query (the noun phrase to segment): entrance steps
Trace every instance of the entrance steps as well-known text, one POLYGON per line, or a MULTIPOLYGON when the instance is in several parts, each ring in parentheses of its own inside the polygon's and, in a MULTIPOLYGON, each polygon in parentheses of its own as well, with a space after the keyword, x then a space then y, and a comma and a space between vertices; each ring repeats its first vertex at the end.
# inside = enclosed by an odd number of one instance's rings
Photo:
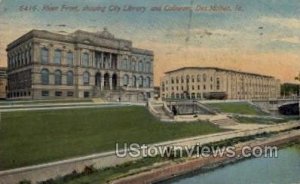
POLYGON ((215 117, 210 119, 210 122, 216 125, 221 126, 229 126, 238 125, 238 123, 233 119, 229 117, 225 116, 217 116, 215 117))
POLYGON ((108 103, 108 101, 102 98, 94 98, 91 100, 95 103, 108 103))

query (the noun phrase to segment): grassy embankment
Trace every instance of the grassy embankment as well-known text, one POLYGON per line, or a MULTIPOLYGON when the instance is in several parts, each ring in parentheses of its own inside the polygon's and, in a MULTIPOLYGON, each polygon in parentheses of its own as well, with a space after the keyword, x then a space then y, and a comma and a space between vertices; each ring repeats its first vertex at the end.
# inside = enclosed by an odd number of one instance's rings
POLYGON ((207 122, 183 123, 163 123, 155 118, 143 107, 130 106, 132 107, 81 109, 58 110, 19 112, 12 112, 2 113, 2 118, 0 126, 0 170, 8 169, 48 162, 65 159, 73 157, 95 153, 103 152, 115 149, 115 143, 135 143, 144 144, 195 136, 219 132, 222 130, 216 126, 207 122))
POLYGON ((220 112, 229 113, 241 114, 246 115, 269 115, 252 105, 246 102, 228 102, 226 103, 210 103, 206 104, 207 106, 220 112))

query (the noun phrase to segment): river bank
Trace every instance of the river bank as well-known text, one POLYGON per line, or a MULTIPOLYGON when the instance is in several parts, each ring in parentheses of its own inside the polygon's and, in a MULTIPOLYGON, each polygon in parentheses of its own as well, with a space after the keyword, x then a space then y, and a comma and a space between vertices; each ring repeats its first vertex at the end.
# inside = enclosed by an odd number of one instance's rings
POLYGON ((241 144, 236 145, 237 149, 235 150, 235 154, 239 157, 229 158, 225 156, 210 157, 202 158, 204 157, 186 159, 184 162, 161 167, 144 172, 131 176, 119 179, 112 182, 114 184, 124 184, 129 183, 133 184, 144 183, 158 183, 169 179, 187 174, 200 169, 208 168, 217 167, 221 166, 225 164, 236 162, 244 158, 241 153, 242 151, 242 147, 247 145, 248 146, 253 147, 257 146, 261 147, 272 146, 283 146, 288 143, 292 141, 300 141, 300 130, 293 130, 286 132, 279 133, 270 137, 264 138, 257 140, 245 142, 241 144))
POLYGON ((209 183, 220 184, 228 183, 233 184, 238 184, 242 183, 245 184, 262 183, 283 184, 300 183, 300 177, 299 173, 300 169, 300 144, 294 143, 283 147, 278 151, 278 157, 266 157, 254 158, 246 159, 219 167, 210 169, 202 169, 198 171, 193 172, 183 176, 177 177, 173 179, 162 182, 159 184, 205 184, 209 183))

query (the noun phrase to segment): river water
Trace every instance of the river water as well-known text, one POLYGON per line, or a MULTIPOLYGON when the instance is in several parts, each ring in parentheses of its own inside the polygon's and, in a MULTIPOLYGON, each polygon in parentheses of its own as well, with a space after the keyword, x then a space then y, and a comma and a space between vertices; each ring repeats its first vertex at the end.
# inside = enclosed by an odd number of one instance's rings
POLYGON ((278 151, 278 158, 257 158, 249 159, 232 164, 206 172, 196 174, 192 174, 169 181, 164 183, 181 184, 293 184, 300 184, 300 144, 282 149, 278 151))

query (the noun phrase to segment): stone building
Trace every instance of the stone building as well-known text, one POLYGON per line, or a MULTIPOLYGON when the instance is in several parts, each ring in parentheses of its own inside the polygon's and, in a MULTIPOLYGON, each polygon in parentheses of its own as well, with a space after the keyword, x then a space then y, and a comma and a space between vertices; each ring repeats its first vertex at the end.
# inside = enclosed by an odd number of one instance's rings
POLYGON ((185 67, 175 70, 166 72, 164 77, 161 80, 161 97, 164 99, 263 99, 276 98, 280 97, 280 81, 270 76, 244 72, 212 67, 185 67))
POLYGON ((153 52, 148 50, 141 49, 133 47, 132 41, 116 38, 105 29, 103 31, 94 33, 78 30, 73 33, 65 35, 50 32, 42 30, 32 30, 11 43, 7 46, 8 66, 8 97, 13 99, 26 98, 34 99, 53 98, 81 98, 102 97, 111 100, 134 101, 144 100, 153 95, 153 52))
POLYGON ((6 97, 7 79, 6 72, 6 68, 2 67, 0 67, 0 99, 5 99, 6 97))

